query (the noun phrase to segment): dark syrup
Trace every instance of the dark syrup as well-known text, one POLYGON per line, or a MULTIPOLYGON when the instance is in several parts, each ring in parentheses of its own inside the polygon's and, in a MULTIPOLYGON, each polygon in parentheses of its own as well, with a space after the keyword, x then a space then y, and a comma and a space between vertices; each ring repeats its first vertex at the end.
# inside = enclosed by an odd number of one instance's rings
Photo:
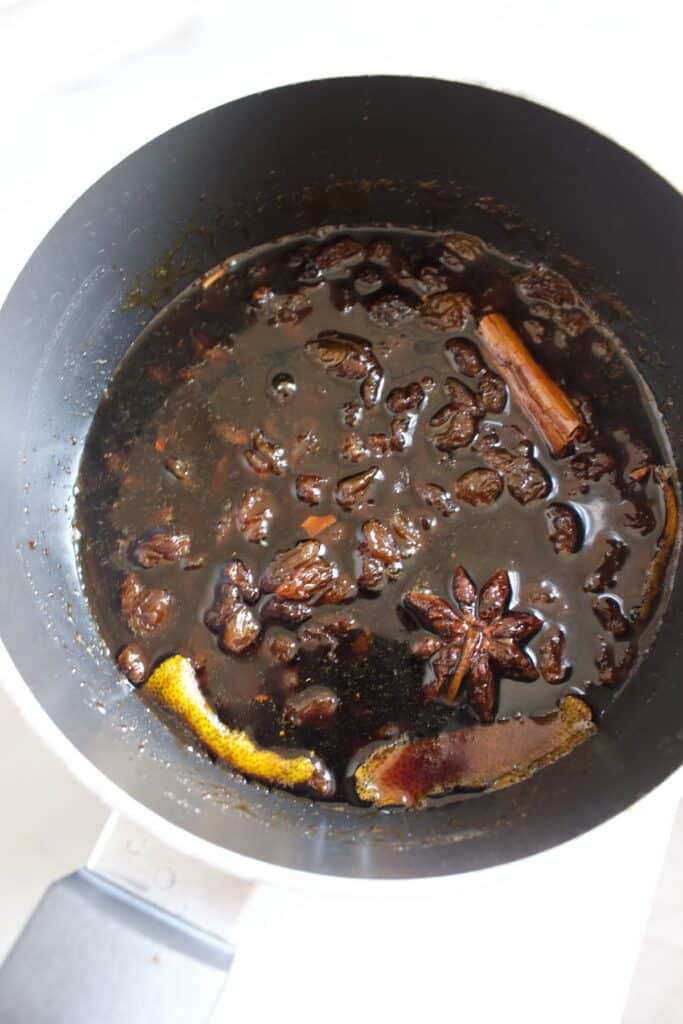
MULTIPOLYGON (((608 538, 618 538, 629 550, 610 593, 627 617, 641 601, 644 573, 652 559, 664 521, 662 494, 654 478, 635 484, 628 475, 636 465, 665 462, 662 428, 637 372, 606 330, 577 309, 551 308, 538 296, 523 303, 513 279, 529 269, 488 250, 474 262, 443 259, 443 235, 372 228, 342 233, 366 244, 377 238, 391 247, 391 258, 353 260, 319 271, 315 255, 341 233, 292 239, 236 257, 211 287, 194 284, 164 309, 141 334, 120 365, 94 418, 83 457, 79 481, 80 556, 86 593, 104 638, 114 654, 135 640, 119 612, 119 590, 124 574, 134 569, 147 585, 166 589, 175 596, 175 613, 166 629, 138 641, 150 666, 177 652, 194 660, 210 703, 227 724, 249 730, 261 745, 315 749, 337 778, 337 796, 353 798, 344 781, 363 747, 406 731, 418 737, 477 719, 466 702, 453 707, 424 700, 425 662, 412 655, 410 642, 425 633, 402 607, 402 595, 413 588, 429 589, 449 601, 452 568, 461 563, 479 587, 499 568, 508 570, 513 587, 512 605, 531 610, 547 623, 525 648, 534 658, 549 630, 562 627, 569 672, 562 683, 501 681, 496 717, 536 714, 553 709, 566 692, 597 694, 596 637, 606 634, 592 608, 596 595, 583 590, 608 538), (418 308, 426 290, 443 286, 470 294, 478 309, 502 311, 525 339, 534 356, 570 395, 588 396, 594 432, 575 452, 612 455, 615 468, 599 480, 580 479, 567 457, 556 461, 525 416, 509 401, 503 414, 485 414, 478 432, 492 424, 506 443, 526 437, 553 485, 549 496, 522 505, 506 489, 492 505, 476 508, 456 500, 457 510, 448 517, 418 498, 414 483, 438 484, 450 493, 458 476, 485 463, 471 446, 444 455, 426 437, 425 425, 445 401, 442 381, 449 375, 474 388, 445 355, 445 340, 458 336, 479 342, 475 329, 437 332, 413 317, 385 326, 368 317, 367 307, 383 295, 398 295, 418 308), (306 626, 350 618, 356 625, 330 645, 305 644, 291 666, 274 659, 270 641, 278 635, 294 639, 296 631, 270 625, 253 651, 239 656, 222 651, 203 621, 222 566, 237 555, 260 577, 275 553, 305 537, 301 524, 310 515, 336 517, 335 526, 321 535, 329 558, 355 579, 360 526, 371 516, 384 520, 400 507, 420 528, 423 547, 377 595, 362 593, 347 605, 316 607, 306 626), (303 345, 326 330, 367 339, 386 373, 381 399, 353 428, 343 423, 348 403, 361 404, 358 381, 338 379, 310 360, 303 345), (348 462, 338 455, 343 434, 388 434, 391 417, 383 400, 393 387, 431 378, 436 383, 420 412, 412 443, 405 451, 348 462), (130 544, 150 529, 171 524, 191 536, 193 559, 143 570, 130 565, 130 544), (319 445, 282 475, 257 476, 244 459, 245 440, 257 427, 291 454, 295 439, 313 434, 319 445), (257 486, 269 491, 275 507, 266 543, 249 543, 234 525, 234 511, 245 489, 257 486), (584 537, 578 553, 558 557, 549 541, 546 508, 550 502, 570 503, 580 518, 584 537), (370 466, 382 470, 361 508, 345 511, 334 498, 336 480, 370 466), (304 724, 285 711, 287 698, 312 686, 329 688, 338 701, 304 724), (296 498, 293 481, 298 472, 328 477, 319 505, 310 507, 296 498), (261 288, 280 296, 301 292, 313 309, 303 317, 282 317, 261 288)), ((637 638, 609 638, 617 662, 637 638)), ((617 691, 601 687, 600 706, 617 691)))

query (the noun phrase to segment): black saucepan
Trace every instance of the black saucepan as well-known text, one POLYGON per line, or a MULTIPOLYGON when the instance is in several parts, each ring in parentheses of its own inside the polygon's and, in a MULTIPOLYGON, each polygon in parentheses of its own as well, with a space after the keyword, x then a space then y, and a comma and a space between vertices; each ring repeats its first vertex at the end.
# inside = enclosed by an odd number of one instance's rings
POLYGON ((399 878, 449 874, 501 863, 541 851, 601 823, 658 784, 683 761, 683 713, 679 670, 683 642, 683 579, 677 578, 658 638, 626 689, 605 715, 598 734, 572 755, 523 784, 490 796, 413 814, 330 807, 247 783, 190 751, 123 686, 99 642, 79 585, 72 538, 73 488, 80 450, 99 397, 126 349, 154 308, 196 274, 244 246, 321 224, 388 223, 471 230, 505 249, 548 261, 589 291, 638 362, 666 416, 674 454, 679 453, 683 422, 683 355, 678 298, 683 272, 683 199, 668 184, 620 147, 567 118, 525 101, 484 89, 433 80, 379 77, 322 81, 278 89, 225 105, 182 124, 132 155, 93 186, 52 229, 23 270, 0 314, 0 488, 2 493, 0 635, 24 682, 65 736, 122 793, 188 833, 259 861, 326 875, 399 878))

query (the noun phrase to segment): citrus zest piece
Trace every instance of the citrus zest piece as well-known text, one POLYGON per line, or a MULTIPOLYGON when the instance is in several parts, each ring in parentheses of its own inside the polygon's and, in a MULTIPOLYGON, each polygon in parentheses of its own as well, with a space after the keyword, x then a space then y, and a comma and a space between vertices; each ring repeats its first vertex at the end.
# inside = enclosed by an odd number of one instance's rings
POLYGON ((241 773, 285 787, 307 785, 324 795, 330 795, 331 778, 319 759, 312 754, 286 757, 271 749, 259 747, 244 731, 229 728, 218 717, 207 701, 200 689, 194 668, 188 659, 176 654, 162 662, 151 675, 144 687, 145 694, 185 724, 213 754, 241 773))

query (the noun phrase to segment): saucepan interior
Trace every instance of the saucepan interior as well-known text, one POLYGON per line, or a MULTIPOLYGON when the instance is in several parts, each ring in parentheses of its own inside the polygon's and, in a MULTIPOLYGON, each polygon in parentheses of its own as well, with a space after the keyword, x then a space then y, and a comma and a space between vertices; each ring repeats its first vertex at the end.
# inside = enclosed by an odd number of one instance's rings
POLYGON ((683 273, 683 200, 666 183, 627 153, 584 127, 527 102, 486 90, 430 80, 365 77, 310 83, 258 95, 215 109, 171 131, 134 154, 93 186, 49 233, 22 273, 0 314, 3 372, 0 381, 0 485, 2 496, 0 632, 20 674, 60 729, 108 778, 144 805, 190 832, 243 855, 301 870, 358 877, 418 877, 472 870, 540 851, 602 822, 654 786, 683 761, 683 711, 675 667, 681 655, 682 580, 677 579, 657 641, 601 725, 599 734, 569 757, 523 784, 493 795, 414 813, 383 813, 322 804, 248 784, 191 749, 129 693, 103 649, 80 587, 73 544, 74 483, 82 445, 99 399, 126 349, 159 303, 175 294, 191 277, 246 246, 325 224, 387 224, 469 230, 511 252, 548 261, 588 290, 634 356, 665 413, 674 451, 680 449, 683 367, 674 297, 683 273))

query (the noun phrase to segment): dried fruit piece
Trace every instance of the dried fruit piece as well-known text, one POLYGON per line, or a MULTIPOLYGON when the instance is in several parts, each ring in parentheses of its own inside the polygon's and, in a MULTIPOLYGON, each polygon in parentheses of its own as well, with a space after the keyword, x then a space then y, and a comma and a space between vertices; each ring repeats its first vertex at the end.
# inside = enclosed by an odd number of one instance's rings
POLYGON ((622 610, 618 602, 614 598, 607 596, 596 599, 593 603, 593 611, 603 627, 614 636, 619 637, 623 637, 629 633, 631 628, 630 624, 623 614, 622 610))
POLYGON ((186 459, 168 455, 164 459, 164 466, 181 484, 189 490, 195 490, 199 485, 196 469, 192 463, 186 459))
POLYGON ((264 540, 267 536, 274 511, 273 501, 268 492, 259 487, 246 489, 242 497, 237 512, 237 526, 249 542, 258 543, 264 540))
POLYGON ((412 557, 421 546, 422 542, 422 537, 418 528, 411 518, 401 510, 396 510, 392 514, 389 520, 389 524, 398 541, 398 545, 401 557, 406 558, 412 557))
POLYGON ((440 331, 454 331, 462 330, 473 312, 473 304, 467 293, 446 291, 426 297, 419 310, 422 322, 427 326, 440 331))
POLYGON ((616 460, 611 453, 604 451, 586 451, 571 458, 569 464, 572 474, 578 479, 584 481, 599 481, 604 476, 614 477, 616 470, 616 460))
POLYGON ((454 378, 446 378, 445 386, 450 398, 450 402, 437 411, 430 419, 427 434, 430 440, 438 450, 448 452, 469 445, 472 441, 476 432, 478 421, 481 417, 482 413, 474 395, 464 384, 454 378))
POLYGON ((176 562, 189 555, 191 548, 191 537, 186 533, 179 532, 169 529, 154 530, 142 536, 131 545, 130 552, 130 557, 132 561, 143 568, 151 568, 160 564, 176 562))
POLYGON ((322 490, 324 485, 328 482, 328 478, 314 474, 298 474, 295 483, 296 491, 296 495, 298 499, 310 505, 316 505, 320 503, 322 496, 322 490))
POLYGON ((370 409, 378 400, 383 378, 383 371, 373 352, 370 343, 363 339, 334 332, 324 332, 315 339, 306 343, 305 350, 310 357, 327 371, 340 379, 362 380, 361 394, 365 405, 370 409))
POLYGON ((222 578, 216 586, 212 605, 204 612, 204 623, 211 632, 219 634, 224 630, 225 624, 243 602, 243 598, 240 589, 233 583, 222 578))
POLYGON ((148 588, 132 572, 125 576, 120 588, 119 597, 121 612, 130 630, 140 637, 145 637, 162 630, 167 624, 175 604, 173 596, 167 591, 159 588, 148 588))
POLYGON ((551 488, 550 480, 539 462, 532 457, 521 452, 513 453, 504 448, 497 446, 484 448, 483 455, 489 467, 502 474, 511 495, 521 504, 525 505, 534 500, 538 500, 547 496, 551 488))
POLYGON ((304 602, 284 599, 276 595, 266 602, 261 609, 261 617, 263 621, 274 621, 290 627, 298 626, 312 616, 312 608, 304 602))
POLYGON ((565 555, 575 553, 581 545, 583 533, 578 515, 571 506, 560 503, 551 503, 545 510, 550 542, 558 555, 565 555))
POLYGON ((252 610, 243 604, 239 604, 225 624, 221 640, 221 646, 234 654, 242 654, 249 650, 257 640, 260 633, 260 625, 252 610))
POLYGON ((289 724, 299 727, 316 729, 328 727, 332 722, 340 704, 340 700, 336 693, 328 687, 320 685, 314 685, 288 697, 283 708, 283 720, 289 724))
POLYGON ((304 785, 320 796, 331 796, 335 790, 332 776, 315 755, 283 755, 274 750, 258 747, 246 733, 229 728, 219 719, 202 694, 192 665, 186 658, 175 656, 165 660, 152 674, 145 686, 145 694, 172 714, 188 727, 214 755, 242 773, 289 788, 304 785))
POLYGON ((325 589, 316 602, 317 604, 330 605, 337 605, 353 599, 358 595, 358 587, 355 581, 348 576, 344 575, 340 575, 325 589))
POLYGON ((236 586, 247 603, 255 603, 258 599, 260 595, 260 591, 255 579, 253 571, 239 558, 233 558, 228 562, 223 571, 225 579, 236 586))
POLYGON ((273 592, 279 597, 295 601, 309 601, 318 593, 327 587, 337 575, 337 569, 321 555, 322 545, 318 540, 305 540, 297 543, 294 547, 277 553, 267 568, 262 580, 262 588, 265 593, 273 592))
POLYGON ((386 403, 389 409, 394 413, 414 412, 418 410, 424 401, 426 396, 423 388, 419 382, 413 382, 407 385, 394 387, 387 396, 386 403))
POLYGON ((281 664, 289 664, 296 658, 298 651, 298 643, 294 638, 284 633, 278 633, 270 637, 268 644, 268 649, 273 658, 281 664))
POLYGON ((353 238, 340 238, 322 248, 315 256, 315 263, 322 271, 333 271, 353 265, 362 261, 365 257, 365 250, 362 244, 353 238))
POLYGON ((480 403, 484 410, 498 414, 504 410, 507 400, 507 389, 505 384, 501 377, 489 371, 485 371, 481 376, 478 383, 478 394, 480 403))
POLYGON ((486 251, 486 246, 480 238, 466 233, 458 232, 451 234, 444 239, 441 261, 450 268, 459 271, 463 270, 465 264, 474 262, 482 257, 486 251))
POLYGON ((560 628, 554 628, 547 635, 541 644, 538 651, 538 666, 545 681, 550 684, 559 684, 565 680, 569 671, 569 664, 564 660, 565 640, 565 634, 560 628))
POLYGON ((584 591, 595 593, 612 589, 616 586, 618 573, 623 566, 628 552, 627 546, 618 538, 611 537, 602 539, 603 549, 598 563, 595 569, 586 580, 583 587, 584 591))
POLYGON ((393 327, 413 317, 416 311, 412 303, 402 296, 395 294, 388 294, 375 299, 368 307, 367 312, 370 319, 381 327, 393 327))
POLYGON ((134 684, 139 684, 143 682, 149 671, 149 665, 147 656, 140 645, 134 643, 127 645, 120 650, 117 656, 117 665, 120 671, 134 684))
POLYGON ((442 733, 434 737, 417 740, 406 736, 383 747, 374 749, 355 771, 354 779, 357 797, 378 807, 395 806, 418 806, 428 798, 459 789, 499 789, 523 780, 572 751, 596 732, 590 709, 583 700, 570 695, 563 699, 557 711, 538 717, 501 721, 489 726, 478 726, 442 733))
POLYGON ((570 282, 564 277, 542 265, 517 277, 516 282, 517 288, 522 298, 529 302, 542 302, 555 307, 575 306, 578 302, 578 296, 570 282))
POLYGON ((475 344, 466 338, 452 338, 445 343, 445 350, 452 360, 457 370, 464 375, 470 377, 475 377, 485 369, 485 365, 475 344))
POLYGON ((466 472, 455 482, 454 493, 457 498, 475 507, 483 507, 491 504, 497 500, 503 489, 503 480, 500 474, 493 470, 482 468, 475 468, 466 472))
POLYGON ((394 578, 399 574, 402 568, 402 564, 399 547, 390 529, 378 519, 373 518, 368 520, 363 524, 362 531, 365 542, 372 555, 376 557, 382 562, 389 577, 394 578))
POLYGON ((431 483, 424 483, 416 481, 413 486, 418 496, 425 504, 439 512, 446 517, 452 515, 457 511, 457 507, 450 496, 447 490, 440 485, 431 483))
POLYGON ((266 475, 270 473, 281 475, 287 470, 287 461, 284 449, 267 438, 261 429, 257 428, 251 435, 252 448, 246 451, 244 455, 252 469, 260 475, 266 475))
POLYGON ((373 466, 356 474, 344 478, 338 482, 336 489, 335 496, 339 505, 348 510, 354 508, 364 497, 366 492, 376 477, 379 471, 379 467, 373 466))
POLYGON ((355 463, 364 460, 368 455, 368 448, 364 440, 356 432, 343 435, 339 451, 342 458, 355 463))
POLYGON ((390 428, 391 432, 390 445, 393 450, 398 451, 403 451, 412 444, 414 431, 416 423, 416 417, 410 413, 403 413, 394 417, 391 421, 390 428))

